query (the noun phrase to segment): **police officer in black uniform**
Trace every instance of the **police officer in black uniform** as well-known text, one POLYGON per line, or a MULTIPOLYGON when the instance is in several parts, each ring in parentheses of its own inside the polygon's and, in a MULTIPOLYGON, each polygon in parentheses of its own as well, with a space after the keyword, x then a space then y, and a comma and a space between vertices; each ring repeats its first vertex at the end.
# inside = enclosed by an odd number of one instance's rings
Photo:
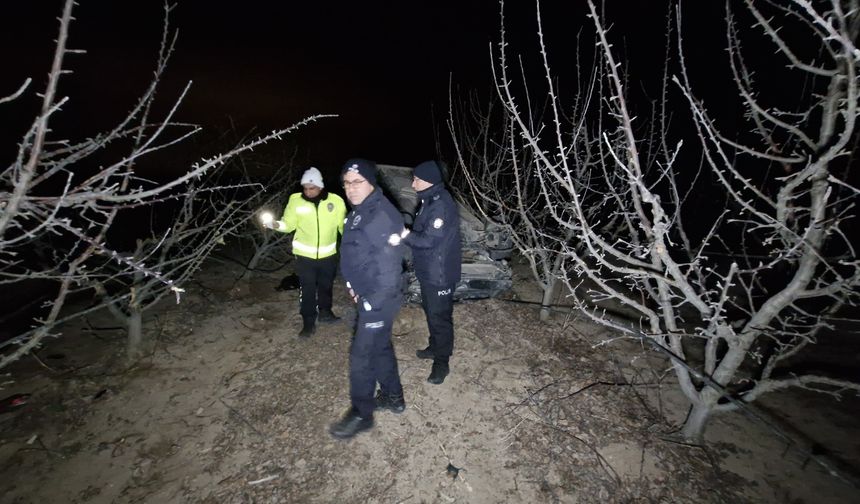
MULTIPOLYGON (((411 230, 404 230, 400 236, 401 240, 412 249, 414 270, 421 286, 422 303, 429 329, 429 345, 415 353, 421 359, 433 359, 432 371, 427 380, 433 384, 442 384, 449 372, 449 359, 453 350, 453 293, 461 275, 461 245, 458 207, 444 185, 439 165, 434 161, 426 161, 415 167, 412 186, 416 191, 420 200, 420 205, 411 230)), ((390 243, 398 243, 397 237, 392 237, 390 243)))
POLYGON ((389 244, 389 237, 403 230, 403 220, 401 215, 376 186, 376 165, 371 161, 353 158, 345 164, 341 174, 346 196, 352 207, 345 221, 341 247, 340 267, 350 293, 356 303, 357 323, 350 351, 350 386, 351 408, 341 419, 330 426, 330 433, 337 438, 346 439, 373 427, 373 410, 385 409, 398 413, 404 412, 405 404, 396 359, 391 341, 392 324, 402 304, 401 278, 403 257, 403 248, 389 244), (374 392, 378 382, 380 391, 374 399, 374 392))

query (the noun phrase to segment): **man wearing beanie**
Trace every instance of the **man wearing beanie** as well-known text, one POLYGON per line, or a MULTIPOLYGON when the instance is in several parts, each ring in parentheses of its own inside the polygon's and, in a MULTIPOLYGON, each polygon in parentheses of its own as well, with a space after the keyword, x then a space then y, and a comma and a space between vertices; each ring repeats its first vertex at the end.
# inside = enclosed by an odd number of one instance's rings
POLYGON ((392 323, 402 304, 401 279, 403 256, 402 247, 388 244, 388 236, 403 230, 403 220, 400 213, 376 186, 376 164, 363 159, 350 159, 343 167, 342 180, 346 196, 352 208, 345 221, 340 262, 342 273, 357 309, 357 323, 350 350, 350 389, 351 407, 341 419, 330 426, 330 433, 336 438, 347 439, 373 427, 373 413, 375 409, 386 409, 398 414, 406 410, 396 359, 391 341, 392 323), (374 399, 374 392, 378 382, 380 390, 374 399))
POLYGON ((342 198, 325 190, 321 173, 317 168, 312 167, 305 171, 301 179, 302 192, 291 194, 281 220, 269 224, 273 229, 286 233, 294 232, 292 247, 295 258, 295 270, 300 282, 300 313, 304 324, 298 335, 302 338, 309 338, 315 331, 315 324, 317 320, 321 322, 334 322, 339 319, 332 311, 332 289, 337 267, 337 236, 343 233, 343 221, 346 211, 345 203, 342 198))
POLYGON ((401 234, 390 237, 392 243, 403 242, 412 249, 414 271, 421 287, 422 303, 429 329, 429 345, 415 353, 421 359, 433 359, 431 373, 427 380, 433 384, 442 384, 449 372, 449 359, 453 351, 453 294, 461 275, 461 245, 458 207, 444 185, 439 165, 434 161, 427 161, 415 166, 412 187, 416 190, 420 203, 411 231, 404 229, 401 234))

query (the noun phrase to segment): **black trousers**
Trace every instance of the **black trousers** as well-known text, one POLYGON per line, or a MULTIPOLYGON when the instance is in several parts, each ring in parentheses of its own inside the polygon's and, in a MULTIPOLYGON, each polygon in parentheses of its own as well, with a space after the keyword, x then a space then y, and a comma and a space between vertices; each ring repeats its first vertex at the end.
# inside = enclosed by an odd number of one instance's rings
POLYGON ((379 310, 365 311, 360 303, 355 306, 358 312, 356 328, 350 351, 350 394, 352 406, 362 418, 371 418, 375 407, 374 393, 378 382, 381 393, 391 395, 403 395, 396 357, 391 340, 392 324, 402 304, 402 297, 397 295, 385 302, 379 310))
POLYGON ((434 360, 447 363, 453 351, 454 336, 453 327, 453 299, 454 285, 440 286, 434 286, 421 282, 422 307, 425 313, 429 331, 429 346, 434 354, 434 360))
POLYGON ((315 318, 318 310, 330 310, 332 306, 332 290, 338 262, 337 255, 319 259, 312 259, 296 255, 295 262, 295 270, 300 282, 300 313, 303 318, 315 318))

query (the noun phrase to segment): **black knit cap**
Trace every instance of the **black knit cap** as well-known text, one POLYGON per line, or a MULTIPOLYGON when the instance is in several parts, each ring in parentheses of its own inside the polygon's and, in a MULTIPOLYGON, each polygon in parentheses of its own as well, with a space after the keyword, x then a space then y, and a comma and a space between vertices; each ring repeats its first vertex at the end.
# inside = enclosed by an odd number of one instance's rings
POLYGON ((354 158, 347 161, 344 165, 341 172, 341 181, 347 172, 353 172, 357 173, 374 186, 376 185, 376 177, 377 167, 375 162, 359 158, 354 158))
POLYGON ((438 165, 435 161, 425 161, 416 166, 414 170, 414 176, 431 184, 437 184, 442 182, 442 176, 441 171, 438 165))

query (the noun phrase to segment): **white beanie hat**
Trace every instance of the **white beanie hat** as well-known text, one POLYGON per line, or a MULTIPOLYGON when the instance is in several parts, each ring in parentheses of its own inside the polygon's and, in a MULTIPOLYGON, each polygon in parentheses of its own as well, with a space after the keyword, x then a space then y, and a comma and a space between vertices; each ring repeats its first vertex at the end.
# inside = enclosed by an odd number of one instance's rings
POLYGON ((324 185, 321 172, 315 167, 311 167, 305 171, 301 179, 301 185, 311 184, 320 188, 320 189, 324 188, 324 185))

